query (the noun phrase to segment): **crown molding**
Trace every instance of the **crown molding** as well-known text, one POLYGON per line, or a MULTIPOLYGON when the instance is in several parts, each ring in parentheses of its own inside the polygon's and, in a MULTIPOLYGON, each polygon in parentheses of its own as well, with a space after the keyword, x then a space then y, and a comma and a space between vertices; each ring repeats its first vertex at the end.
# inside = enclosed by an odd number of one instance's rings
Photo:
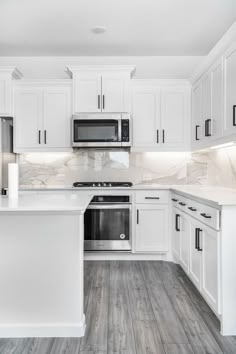
POLYGON ((135 73, 136 67, 133 65, 67 65, 66 68, 66 73, 72 78, 74 73, 85 72, 92 72, 96 73, 107 72, 115 72, 119 73, 124 72, 129 73, 130 77, 133 77, 135 73))
POLYGON ((24 76, 23 75, 15 66, 0 66, 0 74, 7 74, 11 75, 13 79, 20 79, 24 76))
POLYGON ((189 79, 191 83, 195 82, 209 69, 211 65, 213 65, 216 60, 220 58, 223 54, 236 40, 236 23, 235 21, 232 25, 219 41, 216 44, 206 57, 203 60, 199 66, 195 69, 193 73, 189 79))

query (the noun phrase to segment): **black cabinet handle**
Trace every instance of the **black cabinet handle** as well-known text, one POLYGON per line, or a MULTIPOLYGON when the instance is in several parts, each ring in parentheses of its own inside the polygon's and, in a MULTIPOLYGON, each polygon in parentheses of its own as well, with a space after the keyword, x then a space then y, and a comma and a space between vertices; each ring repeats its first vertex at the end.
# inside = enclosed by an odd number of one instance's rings
POLYGON ((147 199, 154 200, 152 199, 156 200, 159 200, 161 198, 159 197, 145 197, 145 199, 147 199))
POLYGON ((188 207, 189 210, 193 211, 197 211, 197 209, 192 207, 188 207))
POLYGON ((236 105, 233 105, 233 126, 236 126, 236 105))
POLYGON ((206 137, 210 137, 211 135, 211 128, 210 130, 211 119, 207 119, 206 121, 205 119, 205 135, 206 137))
POLYGON ((186 206, 186 204, 182 202, 179 202, 179 205, 184 206, 186 206))
POLYGON ((202 251, 202 248, 200 246, 200 232, 202 232, 202 229, 198 228, 197 229, 197 249, 198 251, 202 251))
POLYGON ((173 198, 172 201, 177 202, 178 200, 173 198))
POLYGON ((210 219, 211 217, 212 216, 205 214, 207 213, 201 213, 200 215, 205 218, 210 219))
POLYGON ((38 134, 38 143, 41 144, 41 131, 39 129, 38 134))
POLYGON ((200 140, 198 137, 198 128, 200 128, 200 126, 198 125, 196 125, 195 130, 195 139, 196 141, 200 140))
POLYGON ((137 210, 137 224, 139 224, 139 210, 137 210))
POLYGON ((103 97, 103 110, 105 107, 105 95, 101 96, 103 97))
POLYGON ((165 130, 163 129, 162 135, 163 143, 165 143, 165 130))
POLYGON ((157 143, 159 143, 159 130, 157 130, 157 143))
POLYGON ((180 216, 181 215, 177 214, 175 216, 175 230, 179 232, 180 231, 179 222, 180 216))
POLYGON ((98 95, 98 109, 100 109, 100 95, 98 95))
POLYGON ((198 250, 198 228, 195 228, 195 249, 198 250))
POLYGON ((44 130, 44 143, 47 144, 47 132, 48 131, 44 130))

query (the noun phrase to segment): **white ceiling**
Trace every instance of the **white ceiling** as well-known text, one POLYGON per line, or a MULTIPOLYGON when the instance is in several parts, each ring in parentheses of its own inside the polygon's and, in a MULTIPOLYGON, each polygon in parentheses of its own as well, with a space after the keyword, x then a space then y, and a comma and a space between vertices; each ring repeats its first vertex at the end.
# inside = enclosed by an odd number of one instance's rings
POLYGON ((191 56, 206 55, 209 51, 236 19, 236 0, 88 0, 0 0, 0 56, 27 56, 96 55, 119 55, 123 56, 134 55, 141 55, 191 56), (107 32, 103 34, 93 34, 90 29, 96 26, 107 26, 107 32))

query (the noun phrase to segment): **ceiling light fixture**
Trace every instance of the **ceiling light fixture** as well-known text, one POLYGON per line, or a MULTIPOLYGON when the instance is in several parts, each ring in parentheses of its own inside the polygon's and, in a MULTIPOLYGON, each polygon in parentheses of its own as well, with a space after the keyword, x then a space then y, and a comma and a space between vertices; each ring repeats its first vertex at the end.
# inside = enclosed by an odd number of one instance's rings
POLYGON ((106 32, 106 27, 104 26, 97 26, 93 28, 92 29, 91 31, 95 34, 104 34, 102 33, 106 32))

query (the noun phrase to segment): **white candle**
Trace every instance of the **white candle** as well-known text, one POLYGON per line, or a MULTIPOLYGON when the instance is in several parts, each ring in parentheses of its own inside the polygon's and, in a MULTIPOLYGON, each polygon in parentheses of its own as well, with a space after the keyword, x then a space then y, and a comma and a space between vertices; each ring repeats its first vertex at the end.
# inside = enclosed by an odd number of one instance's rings
POLYGON ((16 163, 9 163, 8 166, 8 194, 9 198, 18 198, 18 164, 16 163))

